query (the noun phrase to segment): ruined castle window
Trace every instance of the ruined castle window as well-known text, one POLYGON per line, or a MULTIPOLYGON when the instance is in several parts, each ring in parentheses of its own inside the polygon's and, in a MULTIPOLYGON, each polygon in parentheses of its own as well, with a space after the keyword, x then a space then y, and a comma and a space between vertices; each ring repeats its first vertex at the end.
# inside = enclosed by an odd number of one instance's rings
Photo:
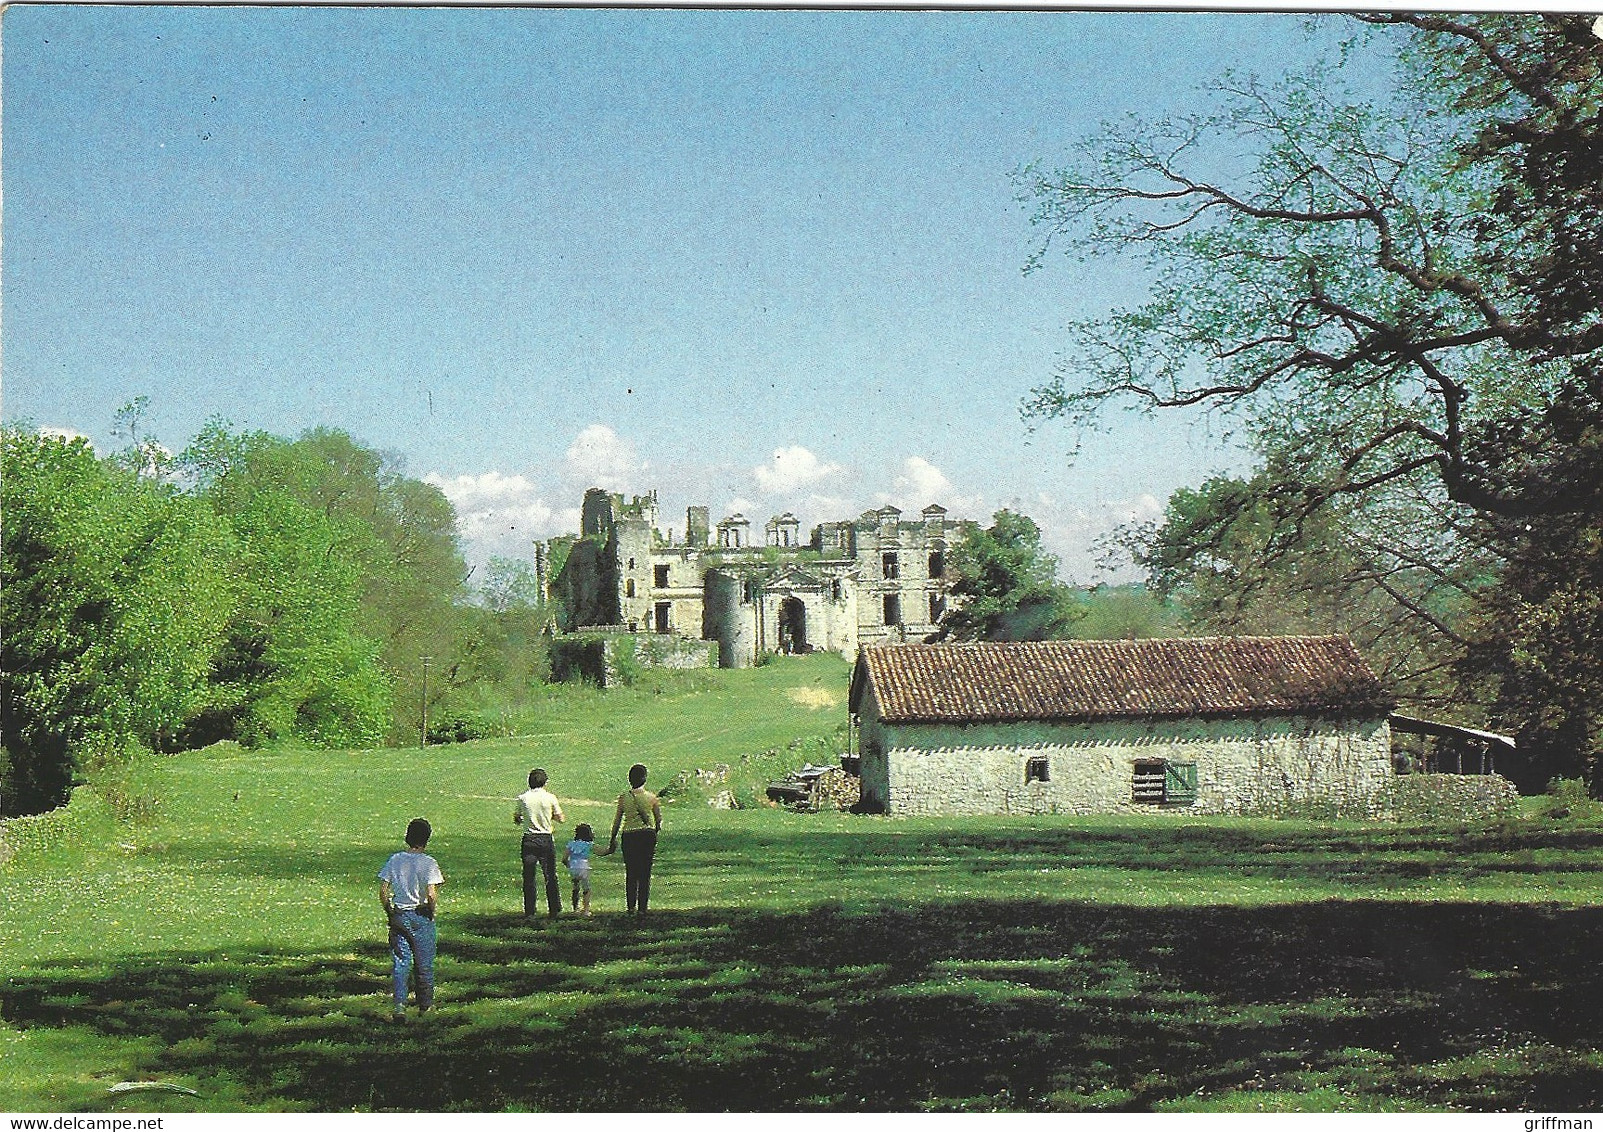
POLYGON ((655 622, 655 632, 660 633, 669 633, 671 626, 671 602, 659 602, 654 606, 655 622))
POLYGON ((934 624, 939 622, 945 611, 945 599, 943 595, 931 592, 928 600, 929 608, 929 623, 934 624))
POLYGON ((1049 759, 1044 756, 1033 756, 1027 759, 1025 769, 1025 784, 1036 782, 1046 783, 1050 781, 1049 759))
POLYGON ((882 576, 886 579, 895 579, 899 577, 899 567, 898 554, 894 552, 887 552, 882 555, 882 576))
POLYGON ((841 601, 843 592, 841 580, 837 579, 833 579, 831 586, 832 600, 837 601, 841 601))
POLYGON ((928 577, 933 578, 938 578, 944 573, 944 556, 942 551, 937 550, 930 553, 928 557, 928 577))
POLYGON ((900 596, 895 594, 886 594, 883 599, 883 623, 888 626, 901 625, 900 596))
POLYGON ((1180 762, 1162 759, 1143 759, 1135 761, 1132 800, 1139 804, 1166 805, 1190 805, 1197 800, 1197 764, 1193 762, 1180 762))
POLYGON ((666 588, 669 584, 669 566, 664 564, 655 566, 654 571, 654 584, 660 588, 666 588))
POLYGON ((634 579, 630 578, 625 580, 625 596, 632 599, 636 594, 636 588, 634 579))
POLYGON ((635 559, 631 557, 627 561, 627 569, 631 571, 635 569, 635 559))

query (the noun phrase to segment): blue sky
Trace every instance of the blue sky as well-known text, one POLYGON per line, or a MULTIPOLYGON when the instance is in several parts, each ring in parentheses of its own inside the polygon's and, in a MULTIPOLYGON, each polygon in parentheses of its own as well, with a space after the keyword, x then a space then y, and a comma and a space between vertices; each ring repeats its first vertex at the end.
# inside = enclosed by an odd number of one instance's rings
POLYGON ((402 459, 409 474, 440 484, 458 506, 470 556, 527 555, 530 540, 574 529, 584 487, 660 493, 664 526, 681 527, 689 503, 763 519, 788 508, 810 524, 890 501, 913 511, 932 501, 976 519, 1013 505, 1037 518, 1070 577, 1094 581, 1088 546, 1114 523, 1153 515, 1172 489, 1242 461, 1194 422, 1116 420, 1070 464, 1071 437, 1049 425, 1030 436, 1018 417, 1021 399, 1052 372, 1067 319, 1140 299, 1138 274, 1056 256, 1045 271, 1022 274, 1034 238, 1010 174, 1030 161, 1057 162, 1103 119, 1187 109, 1199 83, 1229 67, 1269 74, 1328 52, 1338 29, 1308 35, 1299 16, 1264 14, 680 11, 9 6, 3 15, 3 345, 5 418, 84 434, 106 449, 116 408, 146 395, 155 436, 177 449, 211 416, 285 435, 328 424, 402 459))

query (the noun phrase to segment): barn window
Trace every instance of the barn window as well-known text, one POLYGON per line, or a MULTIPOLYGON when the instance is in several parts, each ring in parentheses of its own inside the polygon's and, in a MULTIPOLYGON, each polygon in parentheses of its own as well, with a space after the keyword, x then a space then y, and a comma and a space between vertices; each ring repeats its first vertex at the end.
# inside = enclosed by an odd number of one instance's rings
POLYGON ((1046 783, 1050 781, 1049 759, 1044 756, 1033 756, 1027 759, 1025 767, 1025 784, 1036 782, 1046 783))
POLYGON ((669 566, 665 564, 654 566, 654 583, 657 588, 666 588, 669 584, 669 566))
POLYGON ((1134 762, 1133 801, 1139 804, 1166 805, 1190 805, 1197 800, 1197 764, 1193 762, 1180 762, 1163 759, 1145 759, 1134 762))

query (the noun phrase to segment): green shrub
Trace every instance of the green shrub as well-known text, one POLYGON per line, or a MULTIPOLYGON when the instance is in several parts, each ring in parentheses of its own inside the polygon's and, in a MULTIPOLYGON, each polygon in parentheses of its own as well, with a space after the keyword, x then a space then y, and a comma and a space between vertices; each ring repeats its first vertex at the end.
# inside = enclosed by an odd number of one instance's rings
POLYGON ((637 654, 637 642, 633 635, 618 637, 612 644, 610 660, 608 667, 609 682, 628 687, 635 685, 641 678, 644 668, 637 654))
POLYGON ((473 718, 464 714, 449 714, 432 723, 427 732, 427 742, 433 745, 465 742, 490 737, 492 728, 482 720, 473 718))
POLYGON ((161 797, 153 763, 156 757, 130 740, 119 743, 108 741, 84 754, 83 762, 89 786, 119 821, 138 824, 151 823, 160 816, 161 797))
POLYGON ((600 687, 606 684, 606 659, 604 642, 598 637, 591 636, 579 637, 560 637, 551 644, 550 657, 552 681, 557 682, 581 682, 600 687))
POLYGON ((1580 779, 1555 778, 1548 783, 1546 792, 1540 801, 1537 812, 1539 817, 1549 820, 1584 819, 1598 816, 1603 807, 1591 797, 1585 782, 1580 779))

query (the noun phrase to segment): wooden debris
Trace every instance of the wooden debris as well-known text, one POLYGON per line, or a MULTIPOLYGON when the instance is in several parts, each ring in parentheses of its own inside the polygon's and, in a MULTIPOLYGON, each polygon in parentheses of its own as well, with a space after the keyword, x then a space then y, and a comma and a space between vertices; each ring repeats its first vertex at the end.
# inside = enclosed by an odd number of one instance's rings
POLYGON ((766 794, 771 801, 805 812, 816 812, 822 809, 847 809, 856 804, 860 795, 860 780, 838 766, 808 764, 801 769, 790 773, 785 779, 768 783, 766 794))

